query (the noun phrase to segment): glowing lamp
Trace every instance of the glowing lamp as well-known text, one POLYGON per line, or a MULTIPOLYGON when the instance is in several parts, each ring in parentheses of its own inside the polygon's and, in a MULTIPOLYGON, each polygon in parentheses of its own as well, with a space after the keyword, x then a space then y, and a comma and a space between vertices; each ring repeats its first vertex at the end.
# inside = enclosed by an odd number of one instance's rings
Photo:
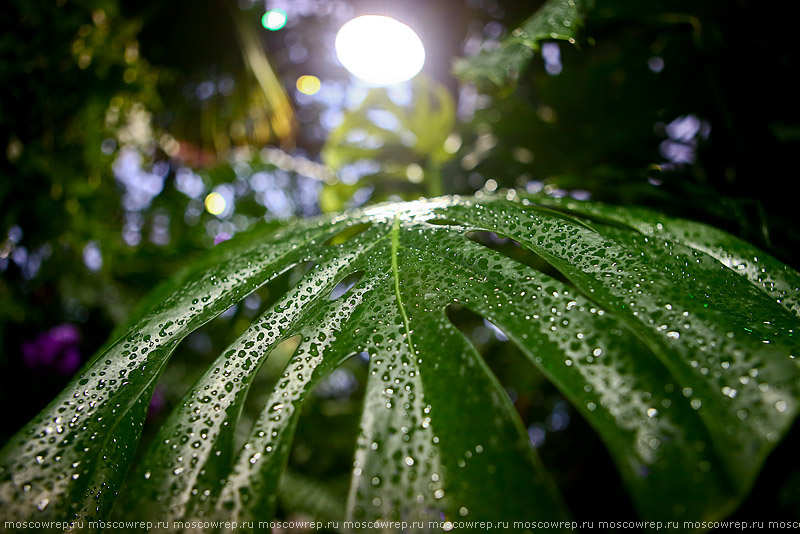
POLYGON ((408 26, 390 17, 373 15, 365 15, 353 19, 342 26, 335 39, 335 51, 340 62, 347 70, 357 77, 371 84, 382 86, 392 85, 411 79, 421 70, 425 59, 424 47, 418 35, 408 26))

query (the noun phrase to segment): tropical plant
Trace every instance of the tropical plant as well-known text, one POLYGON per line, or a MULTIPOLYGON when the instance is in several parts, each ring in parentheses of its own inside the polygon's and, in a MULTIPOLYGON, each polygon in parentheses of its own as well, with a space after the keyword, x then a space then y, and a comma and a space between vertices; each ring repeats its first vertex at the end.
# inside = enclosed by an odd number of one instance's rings
POLYGON ((559 494, 537 457, 504 390, 478 354, 445 315, 449 306, 464 306, 493 323, 507 335, 589 422, 607 447, 642 518, 711 520, 728 514, 747 493, 765 459, 794 421, 800 397, 796 362, 800 280, 798 273, 739 239, 710 227, 645 211, 526 195, 511 190, 495 196, 449 197, 381 205, 286 225, 273 225, 223 244, 155 291, 130 321, 37 418, 13 438, 0 453, 0 496, 7 519, 107 519, 120 493, 118 513, 163 520, 211 519, 262 521, 272 518, 279 483, 303 402, 315 385, 354 354, 367 353, 370 368, 347 506, 347 517, 356 520, 526 520, 568 518, 559 494), (292 266, 306 264, 308 272, 219 356, 171 414, 134 472, 129 472, 153 387, 178 343, 190 333, 292 266), (243 446, 235 448, 234 431, 252 379, 279 343, 296 335, 302 339, 243 446), (476 242, 481 231, 511 239, 529 258, 523 263, 476 242))
POLYGON ((394 101, 390 92, 383 88, 372 88, 358 107, 347 114, 340 125, 331 132, 322 151, 323 162, 341 176, 345 168, 363 163, 377 163, 377 168, 353 183, 338 182, 326 185, 320 196, 320 204, 323 211, 339 211, 347 207, 346 203, 359 188, 370 186, 374 189, 372 200, 384 200, 390 195, 398 195, 409 189, 418 194, 422 185, 426 186, 427 196, 440 196, 443 192, 441 166, 454 156, 445 147, 448 137, 452 132, 455 120, 455 103, 447 88, 431 79, 420 75, 411 82, 409 102, 401 106, 394 101))
POLYGON ((483 83, 488 80, 497 87, 505 89, 513 85, 528 66, 534 56, 534 52, 540 50, 542 42, 546 40, 564 40, 574 44, 586 13, 594 5, 594 0, 549 0, 519 27, 503 40, 497 48, 485 50, 476 57, 459 59, 454 66, 456 73, 463 78, 483 83))
MULTIPOLYGON (((104 519, 240 521, 246 531, 294 506, 326 519, 423 521, 421 530, 448 530, 461 521, 565 520, 573 515, 555 469, 547 469, 532 446, 503 377, 460 330, 459 316, 478 317, 524 356, 520 371, 535 369, 563 395, 604 444, 642 519, 707 521, 726 517, 747 496, 766 459, 795 422, 800 398, 794 332, 800 312, 800 274, 747 243, 712 227, 646 210, 567 200, 502 189, 498 195, 455 196, 380 205, 295 223, 270 223, 218 246, 155 291, 49 406, 0 450, 0 499, 4 521, 88 521, 104 519), (287 467, 316 396, 342 367, 366 361, 365 395, 344 513, 326 486, 287 467), (159 395, 158 384, 177 376, 191 383, 193 373, 177 366, 183 339, 241 303, 267 290, 273 303, 251 324, 246 313, 227 324, 237 337, 202 374, 167 418, 146 417, 159 395), (283 369, 274 387, 264 387, 263 370, 283 369), (147 434, 160 421, 157 437, 147 434)), ((337 171, 360 159, 382 160, 379 173, 347 186, 320 170, 328 183, 320 200, 324 208, 339 209, 360 186, 375 186, 373 199, 387 197, 386 183, 403 183, 407 192, 426 184, 431 197, 440 193, 440 169, 453 154, 444 144, 453 126, 453 104, 444 89, 418 86, 411 111, 397 106, 388 94, 376 91, 332 134, 323 152, 327 163, 337 171)), ((457 74, 505 97, 518 82, 526 90, 523 74, 543 40, 558 39, 574 43, 591 0, 551 0, 496 47, 456 63, 457 74)), ((513 96, 483 111, 487 117, 514 116, 509 133, 491 127, 497 137, 473 127, 484 176, 495 175, 495 185, 522 183, 509 158, 529 166, 543 135, 531 135, 530 118, 550 125, 556 112, 538 102, 535 114, 521 115, 513 96), (499 149, 489 152, 479 145, 490 136, 499 149)), ((286 103, 252 30, 236 22, 245 63, 257 83, 256 101, 271 89, 286 103)), ((579 166, 564 171, 558 186, 586 186, 588 174, 579 166)), ((671 24, 701 23, 671 5, 657 18, 671 24)), ((618 170, 598 165, 595 150, 582 150, 580 160, 603 175, 620 177, 618 170)), ((342 448, 341 429, 316 429, 313 440, 325 434, 326 446, 342 448)), ((289 157, 265 149, 258 164, 278 166, 289 157)), ((290 134, 294 125, 270 120, 270 132, 290 134)), ((199 199, 217 174, 232 173, 215 168, 195 195, 199 199)), ((9 162, 19 157, 22 142, 9 143, 9 162)), ((168 523, 169 530, 193 530, 192 525, 168 523)), ((614 2, 606 2, 599 19, 614 11, 614 2)), ((102 524, 81 523, 82 530, 102 530, 102 524)), ((298 159, 287 171, 311 165, 298 159)), ((102 31, 105 11, 94 21, 102 31)), ((640 121, 651 129, 650 115, 640 121)))

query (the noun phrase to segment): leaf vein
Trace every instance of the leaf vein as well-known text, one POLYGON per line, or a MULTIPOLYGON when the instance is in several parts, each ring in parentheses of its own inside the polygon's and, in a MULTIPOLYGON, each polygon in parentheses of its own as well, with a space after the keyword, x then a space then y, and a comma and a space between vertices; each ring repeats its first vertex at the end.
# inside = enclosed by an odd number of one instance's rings
POLYGON ((399 246, 399 218, 395 216, 392 227, 391 236, 391 264, 394 281, 394 289, 398 307, 403 319, 407 339, 409 347, 413 353, 413 343, 411 337, 411 331, 408 316, 405 310, 400 292, 399 271, 397 258, 399 246))

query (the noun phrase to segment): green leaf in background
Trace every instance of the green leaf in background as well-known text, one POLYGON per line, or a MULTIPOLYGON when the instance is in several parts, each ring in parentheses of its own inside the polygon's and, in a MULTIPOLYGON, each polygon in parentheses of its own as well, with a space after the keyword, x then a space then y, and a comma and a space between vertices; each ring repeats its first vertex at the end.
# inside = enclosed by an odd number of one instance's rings
POLYGON ((457 76, 466 81, 478 82, 487 79, 500 88, 511 87, 530 62, 534 52, 539 50, 542 41, 550 39, 564 40, 574 43, 585 14, 593 6, 593 0, 549 0, 529 18, 500 43, 498 48, 484 51, 474 57, 457 59, 454 65, 454 71, 457 76))
POLYGON ((456 117, 456 105, 448 89, 435 80, 419 75, 410 84, 409 103, 399 103, 386 88, 371 89, 358 107, 348 112, 339 126, 331 132, 322 150, 323 162, 341 176, 345 167, 362 162, 374 162, 379 167, 377 171, 353 183, 338 182, 326 185, 321 194, 320 205, 324 212, 339 211, 347 207, 347 202, 360 187, 371 186, 378 190, 372 195, 373 200, 385 200, 389 194, 403 194, 403 190, 416 189, 418 193, 409 198, 419 197, 419 190, 427 191, 429 196, 442 195, 441 166, 453 157, 453 152, 445 149, 445 142, 453 130, 456 117))
MULTIPOLYGON (((732 511, 751 488, 763 462, 794 421, 800 400, 797 338, 799 274, 753 247, 713 228, 644 211, 522 195, 513 190, 498 196, 452 197, 387 204, 263 230, 223 244, 153 294, 150 309, 133 318, 129 330, 94 358, 62 393, 0 452, 0 499, 9 519, 93 519, 110 517, 118 492, 124 494, 114 515, 163 520, 216 519, 265 521, 273 517, 279 484, 304 400, 319 382, 354 354, 369 356, 369 373, 346 510, 349 519, 511 521, 568 518, 556 487, 542 467, 503 388, 476 351, 445 314, 448 306, 463 306, 494 323, 565 396, 605 443, 641 517, 656 520, 714 520, 732 511), (188 334, 292 266, 309 264, 308 272, 219 356, 173 411, 138 466, 130 468, 151 390, 177 344, 188 334), (235 447, 234 434, 250 382, 277 345, 298 335, 299 343, 243 447, 235 447), (543 260, 559 274, 552 277, 473 240, 476 232, 491 232, 514 240, 527 255, 543 260)), ((337 504, 321 499, 328 511, 337 504)))

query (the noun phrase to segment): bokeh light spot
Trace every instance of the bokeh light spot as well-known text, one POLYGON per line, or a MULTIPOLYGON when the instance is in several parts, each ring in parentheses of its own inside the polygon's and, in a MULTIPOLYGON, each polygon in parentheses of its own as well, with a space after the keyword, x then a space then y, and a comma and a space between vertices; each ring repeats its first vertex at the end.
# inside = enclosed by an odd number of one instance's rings
POLYGON ((226 208, 226 200, 221 194, 216 192, 212 192, 206 196, 204 203, 207 211, 213 215, 218 215, 224 212, 226 208))
POLYGON ((446 152, 450 154, 454 154, 461 148, 462 144, 462 140, 461 136, 455 133, 451 133, 446 139, 443 144, 443 147, 446 152))
POLYGON ((335 48, 338 59, 347 70, 357 77, 371 84, 382 86, 392 85, 411 79, 421 70, 425 60, 425 51, 419 36, 408 26, 390 17, 373 15, 364 15, 350 20, 338 32, 335 42, 335 48))
POLYGON ((422 183, 424 176, 424 172, 422 168, 418 163, 412 163, 407 166, 406 175, 410 182, 415 183, 422 183))
POLYGON ((262 26, 266 29, 273 31, 281 30, 286 24, 288 19, 287 13, 281 9, 272 9, 264 14, 262 17, 262 26))
POLYGON ((310 75, 304 75, 299 77, 296 83, 297 90, 302 93, 308 95, 313 95, 320 91, 321 85, 321 81, 316 76, 310 75))

